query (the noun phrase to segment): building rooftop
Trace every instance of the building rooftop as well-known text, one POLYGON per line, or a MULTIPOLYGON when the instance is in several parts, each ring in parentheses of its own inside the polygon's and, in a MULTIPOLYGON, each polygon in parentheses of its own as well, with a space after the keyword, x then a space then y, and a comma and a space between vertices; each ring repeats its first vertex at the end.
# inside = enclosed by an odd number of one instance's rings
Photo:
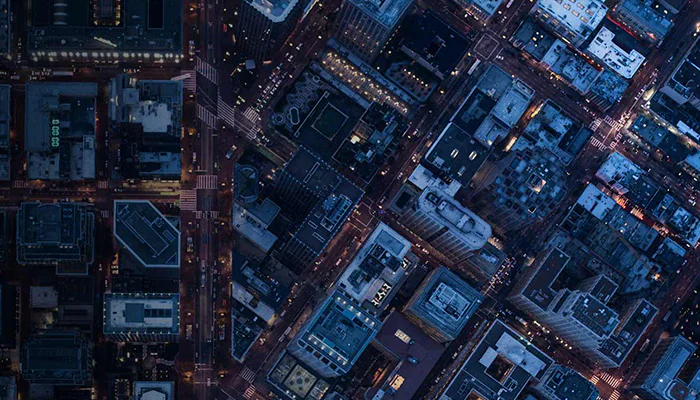
POLYGON ((24 143, 27 154, 28 179, 65 180, 95 179, 95 139, 96 97, 98 93, 97 83, 76 83, 30 82, 25 86, 25 125, 26 129, 24 143))
POLYGON ((566 164, 570 163, 584 147, 593 132, 568 115, 560 106, 551 100, 547 100, 539 110, 535 117, 531 119, 524 131, 524 133, 529 139, 533 140, 538 147, 542 147, 549 150, 558 157, 566 164))
POLYGON ((646 174, 641 168, 618 152, 612 152, 596 173, 596 177, 607 185, 611 187, 613 191, 628 198, 637 205, 641 207, 646 207, 659 189, 656 185, 646 174))
POLYGON ((686 249, 669 237, 666 237, 653 255, 653 260, 659 262, 668 272, 676 272, 683 264, 684 259, 686 255, 686 249))
POLYGON ((308 348, 326 358, 340 370, 347 372, 357 360, 379 329, 382 322, 363 308, 359 306, 340 290, 335 290, 326 300, 301 331, 297 335, 295 340, 299 340, 303 351, 309 351, 308 348))
POLYGON ((700 240, 700 219, 699 219, 684 208, 679 207, 668 222, 671 226, 675 228, 682 239, 691 246, 695 246, 700 240))
POLYGON ((475 250, 482 248, 484 246, 491 235, 491 226, 476 214, 463 206, 451 196, 446 193, 439 187, 429 187, 424 190, 418 199, 416 207, 428 215, 433 219, 449 229, 451 233, 458 237, 468 246, 475 250))
POLYGON ((588 95, 596 96, 601 99, 603 104, 610 106, 616 103, 622 96, 625 91, 628 87, 629 83, 621 77, 614 73, 606 69, 604 69, 595 79, 590 86, 588 95))
POLYGON ((75 0, 59 5, 50 0, 37 0, 32 3, 31 16, 31 25, 28 31, 27 51, 33 59, 96 61, 108 61, 124 59, 167 61, 179 61, 183 51, 182 37, 183 21, 183 9, 181 0, 144 1, 140 0, 123 0, 119 3, 122 7, 114 7, 112 3, 92 2, 88 0, 75 0))
POLYGON ((613 17, 622 12, 634 15, 636 20, 645 23, 645 29, 649 31, 645 33, 651 41, 656 42, 662 40, 670 30, 673 24, 671 20, 673 15, 660 2, 656 2, 652 0, 622 0, 613 8, 613 17))
POLYGON ((330 389, 330 384, 311 369, 303 364, 290 353, 284 350, 270 371, 267 376, 267 381, 272 384, 273 390, 284 399, 293 400, 321 400, 330 389))
POLYGON ((467 133, 454 123, 449 123, 446 127, 440 134, 425 156, 424 161, 428 163, 434 168, 441 172, 448 180, 453 180, 461 184, 466 186, 486 160, 491 152, 490 148, 486 147, 471 135, 467 133))
POLYGON ((169 80, 138 80, 126 74, 121 74, 110 81, 110 99, 108 111, 110 120, 116 123, 128 123, 140 125, 144 134, 152 136, 173 136, 179 138, 181 134, 182 106, 182 82, 169 80))
POLYGON ((266 269, 234 250, 232 250, 232 298, 246 307, 266 323, 272 323, 274 315, 278 308, 287 298, 290 292, 291 278, 281 276, 277 272, 266 269))
POLYGON ((537 61, 542 61, 554 44, 560 40, 546 30, 535 20, 528 16, 521 24, 511 38, 515 46, 523 50, 532 56, 537 61))
POLYGON ((401 25, 407 27, 402 31, 406 33, 401 44, 402 50, 440 78, 447 78, 467 52, 470 45, 470 41, 431 11, 427 10, 413 20, 408 19, 401 25))
POLYGON ((557 364, 549 370, 543 379, 535 386, 535 390, 542 394, 549 400, 597 400, 599 393, 594 384, 582 376, 573 369, 557 364))
POLYGON ((318 199, 309 213, 293 235, 314 252, 319 255, 339 230, 358 202, 364 194, 363 190, 348 180, 313 153, 301 146, 285 167, 284 172, 303 184, 305 188, 315 194, 318 199))
POLYGON ((180 232, 149 200, 114 200, 114 235, 118 242, 123 246, 146 267, 180 268, 180 232))
POLYGON ((90 205, 79 203, 52 203, 26 202, 21 204, 20 210, 17 214, 17 261, 21 264, 54 264, 75 263, 87 266, 93 262, 94 256, 94 214, 90 205))
POLYGON ((2 376, 0 379, 0 400, 17 400, 17 385, 15 376, 2 376))
MULTIPOLYGON (((11 110, 11 85, 0 85, 0 114, 0 180, 10 180, 10 157, 9 152, 10 142, 11 110)), ((2 7, 0 4, 0 15, 2 12, 2 7)), ((0 40, 2 39, 0 32, 0 40)), ((0 0, 1 4, 3 0, 0 0)))
POLYGON ((496 320, 479 342, 440 398, 441 400, 460 399, 492 399, 515 400, 527 384, 532 380, 540 380, 554 363, 552 359, 500 320, 496 320))
POLYGON ((588 46, 587 51, 595 57, 603 61, 610 69, 626 79, 631 79, 644 62, 646 58, 636 50, 626 51, 615 42, 615 34, 604 26, 588 46))
POLYGON ((386 27, 386 28, 393 29, 401 17, 412 3, 412 0, 348 0, 354 5, 359 8, 368 16, 386 27))
POLYGON ((553 249, 538 261, 538 270, 526 284, 522 291, 522 295, 524 296, 543 310, 548 310, 558 293, 560 289, 554 289, 552 286, 571 258, 562 251, 557 248, 553 249))
POLYGON ((418 327, 405 318, 401 313, 394 310, 384 322, 381 329, 377 334, 374 340, 377 345, 398 360, 398 364, 383 382, 380 387, 369 388, 368 395, 384 392, 382 399, 388 400, 413 398, 415 393, 432 370, 445 349, 442 345, 433 340, 418 327))
MULTIPOLYGON (((697 40, 679 64, 670 79, 666 83, 667 88, 662 89, 662 92, 667 91, 674 95, 674 100, 679 103, 683 104, 688 100, 695 98, 700 98, 700 63, 700 46, 697 40)), ((672 121, 673 124, 678 121, 672 121)))
POLYGON ((13 349, 17 347, 19 314, 19 302, 18 289, 16 286, 8 284, 0 284, 0 347, 8 349, 13 349))
POLYGON ((21 365, 23 378, 34 384, 75 385, 87 384, 91 378, 91 371, 92 357, 89 350, 90 343, 75 330, 49 330, 33 335, 22 344, 22 360, 21 365))
POLYGON ((236 202, 233 203, 232 217, 232 225, 235 230, 266 252, 270 250, 278 238, 275 234, 269 231, 268 228, 272 222, 277 216, 281 209, 277 204, 267 197, 264 201, 243 205, 236 202))
POLYGON ((169 381, 134 381, 134 391, 133 400, 175 400, 175 382, 169 381))
POLYGON ((542 59, 542 63, 549 66, 551 71, 555 73, 581 93, 585 93, 590 89, 600 72, 584 58, 567 47, 565 43, 560 40, 556 40, 552 45, 542 59))
POLYGON ((575 34, 583 38, 587 38, 604 19, 608 9, 601 0, 581 0, 577 1, 576 6, 572 7, 567 3, 559 2, 555 0, 539 0, 535 6, 545 11, 553 18, 557 20, 575 34))
POLYGON ((405 308, 405 312, 417 318, 436 332, 436 336, 450 340, 454 340, 480 305, 483 298, 480 293, 451 271, 443 266, 430 273, 407 304, 405 308))
POLYGON ((403 258, 411 250, 412 243, 400 235, 381 221, 357 253, 350 264, 336 282, 336 286, 342 290, 359 304, 374 313, 381 311, 386 307, 401 283, 406 273, 406 266, 403 258))
POLYGON ((529 105, 535 91, 519 80, 492 64, 484 73, 460 106, 459 110, 454 114, 451 120, 453 122, 471 136, 489 148, 507 135, 510 130, 521 117, 529 105))
POLYGON ((11 25, 11 18, 10 5, 9 0, 0 0, 0 55, 10 56, 11 50, 11 34, 12 30, 11 25))
POLYGON ((633 386, 642 388, 660 398, 667 398, 677 400, 696 400, 698 387, 690 388, 691 385, 695 386, 698 382, 684 382, 679 375, 688 363, 693 363, 692 357, 698 347, 683 336, 676 336, 662 339, 652 353, 655 356, 647 359, 642 373, 633 386))
POLYGON ((624 361, 635 346, 646 329, 658 312, 657 308, 645 299, 638 299, 635 306, 630 307, 626 313, 621 318, 620 324, 615 328, 615 334, 602 343, 600 352, 616 364, 619 365, 624 361))
POLYGON ((643 115, 639 115, 630 127, 629 130, 633 132, 648 142, 654 147, 660 150, 672 160, 676 163, 683 161, 692 153, 692 149, 687 145, 676 135, 664 127, 656 123, 643 115))
POLYGON ((502 3, 502 0, 468 0, 467 2, 471 4, 471 5, 479 10, 485 15, 490 16, 494 15, 496 11, 502 3))
POLYGON ((106 293, 104 297, 103 320, 105 334, 140 333, 155 333, 178 334, 180 326, 180 294, 128 293, 106 293))

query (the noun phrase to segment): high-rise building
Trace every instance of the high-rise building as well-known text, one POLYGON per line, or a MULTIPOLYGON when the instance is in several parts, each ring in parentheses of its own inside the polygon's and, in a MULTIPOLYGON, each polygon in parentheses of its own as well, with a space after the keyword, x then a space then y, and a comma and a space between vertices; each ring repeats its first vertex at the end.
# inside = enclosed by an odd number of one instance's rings
POLYGON ((700 390, 700 374, 695 373, 693 379, 683 379, 682 372, 692 358, 697 346, 682 336, 676 336, 661 339, 649 356, 640 372, 630 384, 628 388, 638 396, 644 400, 695 399, 700 390), (685 397, 692 393, 694 397, 685 397))
POLYGON ((134 386, 133 400, 175 400, 175 383, 171 381, 135 381, 133 386, 134 386))
POLYGON ((243 0, 239 8, 236 35, 236 44, 239 52, 248 59, 261 63, 273 51, 281 47, 293 30, 297 23, 303 10, 303 0, 243 0))
POLYGON ((322 376, 328 378, 340 376, 348 373, 354 364, 380 328, 382 322, 338 289, 328 296, 325 302, 319 307, 297 334, 288 347, 288 351, 322 376))
POLYGON ((463 261, 470 253, 483 247, 491 235, 491 226, 470 210, 464 207, 441 188, 436 186, 426 188, 410 207, 406 208, 401 219, 403 224, 441 253, 455 263, 463 261))
POLYGON ((324 250, 330 241, 341 228, 364 193, 360 188, 339 173, 315 154, 301 146, 281 172, 275 190, 275 202, 283 208, 283 212, 296 220, 298 226, 281 250, 283 255, 282 261, 293 270, 299 271, 312 263, 324 250))
POLYGON ((22 344, 22 361, 21 365, 23 378, 33 384, 61 385, 80 386, 89 384, 91 379, 93 359, 89 342, 75 330, 47 330, 34 335, 22 344))
POLYGON ((404 258, 411 248, 411 243, 381 221, 357 253, 353 260, 337 281, 335 286, 342 290, 364 308, 375 314, 380 313, 389 303, 399 286, 403 283, 406 273, 406 265, 404 258))
POLYGON ((551 358, 510 327, 500 320, 496 320, 473 349, 467 359, 439 398, 441 400, 479 400, 484 399, 515 400, 530 381, 542 379, 547 371, 554 363, 551 358))
POLYGON ((103 320, 105 336, 112 340, 119 341, 144 343, 161 342, 174 342, 178 340, 180 321, 180 294, 106 293, 104 297, 103 320))
POLYGON ((406 317, 421 328, 438 342, 442 343, 455 340, 467 322, 476 311, 483 299, 480 293, 455 274, 443 266, 434 270, 428 275, 407 304, 404 310, 406 317))
POLYGON ((561 250, 554 248, 540 256, 515 286, 509 299, 515 306, 531 315, 569 343, 577 348, 586 356, 605 368, 619 367, 634 347, 658 311, 651 303, 644 299, 640 299, 627 306, 622 315, 612 309, 608 304, 618 288, 617 284, 604 275, 597 275, 580 281, 576 287, 571 289, 562 286, 559 278, 571 258, 561 250))
POLYGON ((412 0, 344 0, 338 16, 336 40, 343 46, 366 62, 372 62, 387 42, 390 37, 412 3, 412 0))

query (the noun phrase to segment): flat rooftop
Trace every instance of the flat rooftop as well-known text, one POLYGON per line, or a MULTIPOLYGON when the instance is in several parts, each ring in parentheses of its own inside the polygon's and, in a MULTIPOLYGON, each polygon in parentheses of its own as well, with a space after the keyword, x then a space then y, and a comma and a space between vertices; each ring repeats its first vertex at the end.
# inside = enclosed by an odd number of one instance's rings
POLYGON ((589 90, 600 73, 596 68, 580 55, 574 52, 561 40, 557 40, 551 45, 541 62, 550 66, 551 71, 555 73, 566 81, 578 91, 584 93, 589 90))
POLYGON ((677 164, 687 158, 693 151, 692 147, 684 143, 678 136, 667 129, 651 120, 643 115, 639 115, 629 128, 629 130, 644 139, 654 147, 660 150, 677 164))
POLYGON ((381 221, 357 253, 350 264, 336 282, 336 287, 340 288, 349 296, 368 310, 375 312, 382 310, 386 306, 403 279, 406 272, 404 257, 411 250, 412 243, 403 237, 381 221))
POLYGON ((20 210, 17 214, 17 259, 20 264, 42 263, 80 262, 86 264, 91 264, 94 258, 94 214, 89 205, 81 203, 52 203, 26 202, 21 204, 20 210))
POLYGON ((486 160, 491 152, 490 148, 486 147, 472 136, 453 123, 449 123, 447 126, 440 134, 425 156, 424 161, 441 171, 447 177, 456 181, 465 186, 468 185, 473 177, 486 160))
POLYGON ((476 214, 470 210, 464 207, 456 200, 437 187, 429 187, 424 190, 417 201, 417 208, 448 229, 469 247, 473 250, 479 249, 484 246, 491 235, 492 231, 490 225, 476 214))
POLYGON ((320 158, 301 146, 283 170, 303 184, 307 190, 316 194, 318 200, 294 234, 295 238, 302 242, 315 253, 320 254, 330 241, 340 229, 363 195, 364 191, 344 177, 320 158))
POLYGON ((430 274, 416 292, 406 306, 405 311, 415 316, 435 329, 450 340, 454 340, 480 305, 483 299, 481 294, 454 273, 442 266, 430 273, 430 274))
POLYGON ((98 84, 92 83, 29 82, 25 86, 25 128, 24 145, 27 152, 28 179, 67 180, 95 179, 95 139, 96 99, 98 92, 98 84))
POLYGON ((543 379, 535 388, 537 391, 541 392, 547 396, 552 400, 597 400, 599 393, 594 384, 572 369, 558 364, 551 369, 543 379))
POLYGON ((530 17, 523 21, 514 34, 511 39, 518 48, 520 48, 529 54, 537 61, 542 61, 550 48, 559 40, 542 27, 538 22, 530 17))
MULTIPOLYGON (((10 136, 11 112, 11 85, 4 85, 0 85, 0 104, 2 105, 0 108, 0 148, 8 148, 10 144, 10 136)), ((0 0, 1 3, 4 0, 0 0)))
POLYGON ((393 400, 414 398, 414 395, 444 352, 445 348, 431 338, 418 327, 413 324, 398 311, 393 311, 384 322, 381 329, 375 337, 374 342, 398 360, 399 366, 389 375, 380 388, 369 389, 371 394, 380 389, 385 391, 383 399, 393 400))
POLYGON ((630 84, 624 79, 618 75, 607 69, 604 69, 595 79, 589 88, 591 94, 595 95, 602 99, 607 104, 612 105, 616 103, 622 96, 630 84))
POLYGON ((554 0, 538 0, 536 7, 546 11, 553 18, 557 20, 577 35, 583 38, 587 38, 604 19, 608 9, 601 0, 578 0, 574 6, 554 0))
POLYGON ((287 298, 290 292, 292 281, 291 276, 284 276, 278 271, 273 271, 245 257, 235 250, 232 250, 232 264, 233 298, 256 314, 260 318, 269 323, 280 306, 287 298))
POLYGON ((641 207, 646 207, 659 189, 656 185, 646 174, 641 168, 618 152, 612 152, 596 173, 596 177, 609 186, 617 193, 626 197, 641 207))
POLYGON ((602 27, 586 50, 592 55, 603 61, 609 68, 621 76, 626 79, 631 79, 644 62, 646 58, 636 50, 626 51, 615 42, 615 34, 605 27, 602 27))
POLYGON ((700 219, 695 216, 685 209, 681 207, 679 207, 668 222, 671 226, 675 228, 682 239, 691 246, 695 246, 700 240, 700 219))
POLYGON ((532 277, 522 290, 522 295, 538 306, 544 311, 548 309, 554 300, 559 290, 552 287, 557 278, 564 269, 564 267, 569 263, 570 257, 559 249, 553 248, 545 257, 539 261, 540 265, 538 270, 532 277))
POLYGON ((452 118, 453 122, 470 135, 481 142, 485 147, 490 147, 505 136, 520 118, 528 107, 535 91, 496 66, 492 65, 485 71, 452 118))
POLYGON ((348 0, 354 5, 359 8, 369 17, 381 24, 389 30, 393 29, 399 21, 401 17, 412 3, 412 0, 348 0))
POLYGON ((114 235, 118 242, 123 246, 146 267, 179 268, 180 260, 180 232, 149 200, 114 200, 114 235))
MULTIPOLYGON (((692 357, 698 347, 683 336, 676 336, 661 340, 660 346, 652 352, 657 353, 667 345, 663 354, 655 354, 656 357, 648 359, 647 364, 652 363, 656 365, 645 365, 645 368, 650 369, 642 384, 645 389, 661 397, 665 396, 672 387, 679 385, 685 389, 686 393, 691 391, 684 382, 680 379, 679 375, 688 362, 692 362, 692 357)), ((679 396, 678 399, 686 399, 686 396, 679 396)), ((694 400, 695 396, 687 398, 689 400, 694 400)))
POLYGON ((298 339, 303 341, 304 347, 309 347, 328 359, 343 370, 347 371, 352 366, 380 328, 381 322, 367 311, 357 305, 346 295, 337 289, 325 301, 306 328, 298 334, 298 339))
POLYGON ((134 381, 134 400, 175 400, 175 382, 171 381, 134 381))
POLYGON ((91 376, 90 372, 92 360, 89 350, 89 343, 75 330, 47 330, 34 335, 24 342, 22 346, 22 373, 24 378, 33 383, 80 385, 87 383, 91 376))
POLYGON ((669 31, 673 24, 671 20, 674 14, 664 12, 668 10, 659 3, 651 0, 621 0, 614 8, 613 17, 617 13, 625 12, 635 16, 637 21, 645 22, 645 29, 649 32, 642 32, 646 35, 649 35, 649 39, 655 42, 663 39, 669 31))
POLYGON ((103 314, 104 334, 131 333, 157 333, 178 334, 180 324, 180 294, 123 293, 105 293, 104 298, 103 314))
POLYGON ((470 45, 470 41, 431 11, 427 10, 412 21, 407 20, 401 25, 407 28, 402 30, 406 34, 401 44, 404 51, 408 54, 423 60, 433 69, 438 72, 441 78, 448 77, 466 53, 470 45))
POLYGON ((601 346, 600 352, 615 363, 619 365, 623 362, 635 346, 639 339, 658 312, 657 308, 645 299, 639 299, 626 313, 615 330, 615 334, 607 339, 601 346))
POLYGON ((9 0, 0 0, 0 55, 8 56, 11 51, 11 17, 9 0))
POLYGON ((545 148, 549 150, 562 160, 566 164, 570 163, 585 145, 592 132, 586 129, 577 121, 567 114, 563 108, 551 100, 547 100, 540 109, 536 116, 531 119, 524 132, 526 136, 534 141, 537 146, 545 148))
POLYGON ((552 359, 500 320, 496 320, 479 342, 440 398, 441 400, 460 399, 492 399, 515 400, 526 385, 532 380, 539 380, 554 363, 552 359))
POLYGON ((41 58, 79 60, 106 60, 111 61, 113 57, 119 59, 125 54, 134 59, 179 60, 182 54, 183 4, 182 0, 121 0, 121 7, 115 7, 111 4, 86 0, 72 0, 59 5, 51 0, 36 0, 32 3, 31 25, 28 30, 27 50, 32 58, 41 58), (144 57, 142 53, 148 53, 148 57, 144 57))
POLYGON ((304 399, 305 400, 321 400, 330 388, 330 384, 311 369, 302 363, 287 351, 283 351, 276 363, 270 370, 267 376, 267 381, 272 384, 273 390, 284 398, 290 400, 304 399))

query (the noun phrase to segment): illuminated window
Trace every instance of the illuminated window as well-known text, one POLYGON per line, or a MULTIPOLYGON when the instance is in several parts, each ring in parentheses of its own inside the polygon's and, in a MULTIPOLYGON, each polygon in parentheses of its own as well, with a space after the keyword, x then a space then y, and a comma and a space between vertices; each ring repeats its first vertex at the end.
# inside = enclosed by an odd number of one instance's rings
POLYGON ((411 337, 401 330, 399 329, 397 329, 395 333, 395 336, 402 341, 407 344, 410 343, 411 339, 411 337))
POLYGON ((391 388, 395 390, 399 390, 405 379, 401 376, 400 375, 396 375, 392 380, 390 384, 391 388))

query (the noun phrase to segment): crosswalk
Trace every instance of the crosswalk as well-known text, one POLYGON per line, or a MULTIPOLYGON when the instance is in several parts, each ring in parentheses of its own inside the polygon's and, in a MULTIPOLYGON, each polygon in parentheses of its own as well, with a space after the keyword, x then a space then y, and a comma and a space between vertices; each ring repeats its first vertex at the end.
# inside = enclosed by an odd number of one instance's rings
POLYGON ((194 70, 181 70, 181 75, 189 75, 189 77, 183 80, 182 81, 183 89, 187 90, 191 92, 195 92, 196 90, 196 71, 194 70))
POLYGON ((218 188, 217 183, 218 185, 218 177, 215 175, 197 175, 197 189, 208 190, 214 190, 218 188))
POLYGON ((218 119, 216 115, 200 104, 197 104, 197 118, 204 122, 207 126, 213 129, 218 129, 218 119))
POLYGON ((196 190, 180 190, 180 207, 181 211, 196 211, 197 207, 197 197, 196 190))
POLYGON ((200 220, 206 217, 208 219, 217 219, 219 215, 219 211, 204 211, 198 210, 196 211, 195 212, 195 219, 196 219, 200 220))
POLYGON ((601 150, 605 151, 607 148, 607 146, 602 142, 598 139, 594 137, 593 139, 592 137, 590 142, 592 146, 596 147, 601 150))
POLYGON ((251 399, 256 392, 256 390, 255 386, 251 384, 246 390, 243 394, 243 397, 246 399, 251 399))
POLYGON ((615 120, 611 117, 607 115, 605 117, 605 122, 612 127, 613 130, 617 132, 618 131, 623 127, 623 124, 619 121, 615 120))
POLYGON ((102 210, 101 209, 100 214, 101 217, 106 219, 110 217, 110 211, 108 210, 102 210))
POLYGON ((196 61, 195 69, 197 73, 201 74, 203 76, 208 80, 215 84, 218 84, 218 72, 215 67, 210 64, 204 60, 197 56, 195 57, 196 61))
POLYGON ((248 107, 245 111, 243 115, 250 121, 253 123, 257 123, 258 120, 260 116, 258 112, 253 108, 252 107, 248 107))
POLYGON ((610 396, 608 400, 618 400, 620 397, 620 391, 619 393, 616 389, 610 396))
POLYGON ((619 387, 621 382, 620 379, 616 378, 608 373, 607 372, 603 372, 600 374, 600 378, 611 387, 614 389, 616 389, 619 387))
POLYGON ((589 127, 592 131, 596 131, 601 124, 602 124, 602 120, 600 118, 596 118, 589 126, 589 127))
POLYGON ((255 125, 251 124, 247 117, 245 119, 237 117, 235 110, 229 105, 219 96, 217 103, 217 114, 222 121, 231 127, 239 130, 245 133, 249 140, 255 140, 257 136, 256 132, 257 132, 255 125))
POLYGON ((98 181, 97 184, 98 189, 107 189, 109 188, 109 184, 108 181, 98 181))
POLYGON ((14 189, 15 188, 23 188, 27 187, 27 182, 24 180, 14 180, 12 185, 14 189))
POLYGON ((250 369, 250 368, 246 366, 245 365, 243 369, 240 373, 239 376, 243 379, 249 383, 253 384, 255 377, 255 372, 250 369))

